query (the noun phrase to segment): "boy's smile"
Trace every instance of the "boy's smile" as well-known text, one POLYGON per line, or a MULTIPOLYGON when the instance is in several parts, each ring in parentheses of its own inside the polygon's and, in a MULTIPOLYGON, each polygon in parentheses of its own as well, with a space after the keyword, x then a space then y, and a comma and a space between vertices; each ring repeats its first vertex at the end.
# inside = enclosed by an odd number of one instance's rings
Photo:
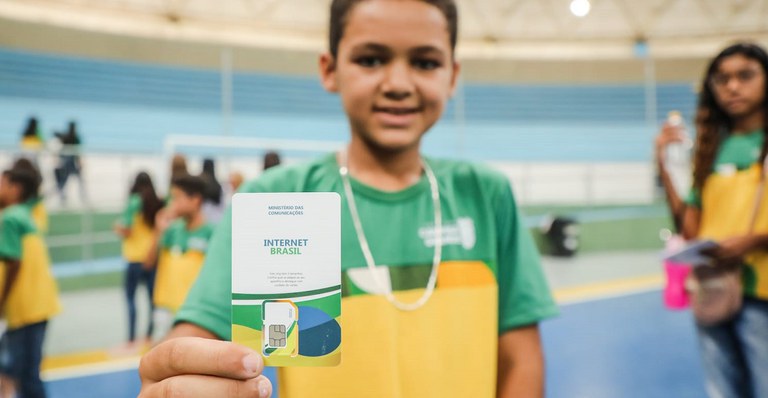
POLYGON ((413 107, 397 106, 380 106, 374 105, 373 112, 379 123, 386 128, 406 128, 415 122, 419 112, 421 112, 423 108, 417 106, 413 107))
POLYGON ((438 120, 448 99, 453 92, 458 65, 454 62, 447 22, 440 10, 426 3, 410 0, 368 0, 357 4, 349 13, 336 60, 326 54, 321 61, 322 82, 326 89, 340 94, 352 130, 353 140, 359 139, 377 149, 397 152, 418 147, 421 136, 438 120))

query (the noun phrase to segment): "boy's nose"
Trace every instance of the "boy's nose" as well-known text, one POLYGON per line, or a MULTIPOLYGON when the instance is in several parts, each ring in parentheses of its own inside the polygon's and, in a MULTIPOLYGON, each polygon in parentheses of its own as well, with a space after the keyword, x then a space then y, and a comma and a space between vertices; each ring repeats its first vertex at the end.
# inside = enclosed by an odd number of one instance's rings
POLYGON ((409 65, 405 62, 392 62, 386 70, 385 77, 382 86, 382 90, 387 96, 399 98, 406 97, 412 93, 413 89, 413 81, 410 72, 409 65))

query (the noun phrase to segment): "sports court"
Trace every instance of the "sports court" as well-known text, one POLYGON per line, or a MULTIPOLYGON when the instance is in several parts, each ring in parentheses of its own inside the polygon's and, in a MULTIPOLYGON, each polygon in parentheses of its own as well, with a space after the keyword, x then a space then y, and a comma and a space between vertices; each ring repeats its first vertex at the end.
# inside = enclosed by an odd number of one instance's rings
MULTIPOLYGON (((670 312, 663 307, 660 289, 662 278, 657 266, 658 252, 645 250, 586 255, 572 260, 546 259, 545 264, 562 307, 562 315, 557 319, 543 323, 543 339, 546 351, 548 396, 555 397, 700 397, 704 396, 703 383, 690 315, 686 312, 670 312)), ((89 307, 105 305, 120 306, 121 292, 117 289, 100 289, 87 292, 64 294, 66 308, 78 308, 79 318, 71 325, 64 325, 64 319, 52 325, 48 344, 49 350, 71 344, 75 354, 52 355, 49 362, 51 369, 45 372, 52 398, 60 398, 88 396, 135 397, 140 387, 135 357, 121 358, 104 350, 89 349, 87 341, 116 341, 120 339, 125 321, 119 312, 109 315, 109 319, 84 311, 89 307), (84 325, 111 325, 76 340, 67 338, 67 330, 80 330, 84 325)), ((268 375, 275 377, 271 370, 268 375)))

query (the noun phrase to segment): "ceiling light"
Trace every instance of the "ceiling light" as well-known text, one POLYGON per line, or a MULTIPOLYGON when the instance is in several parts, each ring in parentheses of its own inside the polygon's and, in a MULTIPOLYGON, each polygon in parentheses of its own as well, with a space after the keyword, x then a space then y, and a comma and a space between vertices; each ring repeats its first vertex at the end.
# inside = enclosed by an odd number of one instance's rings
POLYGON ((570 4, 570 10, 572 14, 578 17, 583 17, 587 15, 590 11, 591 7, 589 0, 572 0, 570 4))

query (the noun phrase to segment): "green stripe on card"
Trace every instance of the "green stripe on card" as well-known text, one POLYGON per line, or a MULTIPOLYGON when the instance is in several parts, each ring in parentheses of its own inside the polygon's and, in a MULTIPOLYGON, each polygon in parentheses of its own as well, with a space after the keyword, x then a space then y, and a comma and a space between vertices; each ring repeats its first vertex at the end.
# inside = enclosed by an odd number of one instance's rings
POLYGON ((313 290, 300 292, 273 294, 258 294, 236 293, 232 293, 232 300, 259 300, 272 299, 289 298, 310 296, 315 295, 336 291, 341 289, 341 285, 337 285, 335 286, 313 290))

